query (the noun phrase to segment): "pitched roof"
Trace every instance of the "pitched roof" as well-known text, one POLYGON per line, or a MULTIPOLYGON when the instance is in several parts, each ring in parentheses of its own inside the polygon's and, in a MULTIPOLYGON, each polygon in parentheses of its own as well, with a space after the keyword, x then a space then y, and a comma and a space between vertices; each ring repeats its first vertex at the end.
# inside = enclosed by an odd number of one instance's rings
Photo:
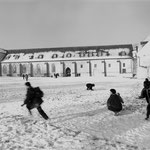
POLYGON ((25 49, 14 49, 8 50, 8 53, 28 53, 41 52, 56 51, 62 51, 60 52, 65 51, 80 51, 87 50, 98 49, 96 50, 103 49, 110 49, 125 48, 130 48, 128 49, 133 50, 132 44, 125 44, 123 45, 113 45, 97 46, 87 46, 71 47, 63 47, 47 48, 41 48, 25 49))

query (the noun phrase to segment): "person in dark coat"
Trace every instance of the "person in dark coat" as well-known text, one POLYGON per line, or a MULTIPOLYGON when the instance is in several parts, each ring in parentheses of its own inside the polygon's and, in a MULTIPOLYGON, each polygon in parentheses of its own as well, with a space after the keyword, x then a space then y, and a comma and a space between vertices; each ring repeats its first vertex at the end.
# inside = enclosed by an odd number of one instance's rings
POLYGON ((147 102, 147 106, 146 110, 147 110, 146 114, 146 118, 144 119, 148 120, 149 119, 150 111, 150 88, 148 84, 147 82, 147 84, 143 89, 141 93, 141 96, 139 96, 140 99, 145 98, 147 102))
POLYGON ((86 84, 87 90, 93 90, 93 88, 95 85, 96 84, 88 83, 86 84))
POLYGON ((141 92, 141 96, 140 94, 139 98, 143 98, 144 94, 145 94, 145 90, 149 88, 150 88, 150 82, 147 77, 143 83, 143 87, 144 86, 141 92))
POLYGON ((124 103, 122 98, 121 98, 120 94, 116 94, 116 90, 114 89, 110 89, 110 96, 107 101, 107 104, 108 110, 112 111, 116 114, 114 115, 118 115, 118 114, 122 109, 122 103, 124 103))
POLYGON ((26 81, 28 81, 28 74, 26 74, 25 77, 26 81))
POLYGON ((39 95, 35 93, 37 92, 37 93, 39 92, 40 93, 41 91, 43 96, 43 92, 38 88, 40 87, 33 88, 30 83, 31 82, 26 82, 25 84, 27 88, 26 100, 25 98, 24 103, 25 104, 20 105, 22 106, 26 105, 27 108, 30 114, 32 115, 31 109, 36 108, 37 108, 38 111, 43 118, 47 120, 48 119, 50 118, 46 115, 46 114, 41 107, 41 105, 43 102, 42 98, 41 97, 39 93, 39 95), (36 90, 37 88, 38 90, 38 92, 36 90))

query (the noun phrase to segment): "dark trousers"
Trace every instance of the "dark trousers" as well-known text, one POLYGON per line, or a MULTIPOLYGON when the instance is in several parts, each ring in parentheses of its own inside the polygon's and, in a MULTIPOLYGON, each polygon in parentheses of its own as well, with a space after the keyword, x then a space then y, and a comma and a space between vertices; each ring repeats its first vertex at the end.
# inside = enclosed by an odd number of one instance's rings
MULTIPOLYGON (((39 106, 34 108, 37 108, 37 109, 40 114, 45 120, 49 119, 49 118, 42 108, 40 107, 42 106, 39 106)), ((30 107, 29 108, 27 104, 27 108, 30 114, 32 115, 31 109, 34 109, 30 107)))
POLYGON ((49 118, 46 113, 45 113, 41 107, 40 105, 37 109, 40 114, 43 118, 47 120, 48 118, 49 120, 49 118))
POLYGON ((150 103, 149 105, 148 103, 147 108, 146 118, 149 118, 150 112, 150 103))

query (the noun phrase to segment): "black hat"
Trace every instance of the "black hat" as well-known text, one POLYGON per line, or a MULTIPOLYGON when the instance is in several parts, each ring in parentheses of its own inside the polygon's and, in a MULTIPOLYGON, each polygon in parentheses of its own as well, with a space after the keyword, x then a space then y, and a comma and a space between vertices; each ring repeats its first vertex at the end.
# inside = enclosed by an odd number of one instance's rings
POLYGON ((114 94, 116 94, 116 90, 114 89, 110 89, 110 91, 114 94))
POLYGON ((31 86, 30 82, 26 82, 25 85, 27 86, 31 86))

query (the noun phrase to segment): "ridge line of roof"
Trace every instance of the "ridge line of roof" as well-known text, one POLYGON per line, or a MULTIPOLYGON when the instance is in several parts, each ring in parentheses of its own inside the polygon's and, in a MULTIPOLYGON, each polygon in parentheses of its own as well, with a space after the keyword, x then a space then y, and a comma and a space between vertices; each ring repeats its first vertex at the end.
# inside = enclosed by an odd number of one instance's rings
POLYGON ((111 48, 118 47, 122 47, 131 46, 132 48, 132 44, 120 44, 118 45, 106 45, 92 46, 81 46, 67 47, 58 47, 44 48, 31 48, 17 49, 7 49, 7 51, 17 51, 17 50, 21 51, 24 50, 22 51, 26 50, 24 51, 28 50, 26 51, 31 50, 51 50, 60 49, 58 50, 62 49, 60 50, 67 49, 77 49, 86 48, 84 49, 89 48, 102 48, 113 47, 111 48))

